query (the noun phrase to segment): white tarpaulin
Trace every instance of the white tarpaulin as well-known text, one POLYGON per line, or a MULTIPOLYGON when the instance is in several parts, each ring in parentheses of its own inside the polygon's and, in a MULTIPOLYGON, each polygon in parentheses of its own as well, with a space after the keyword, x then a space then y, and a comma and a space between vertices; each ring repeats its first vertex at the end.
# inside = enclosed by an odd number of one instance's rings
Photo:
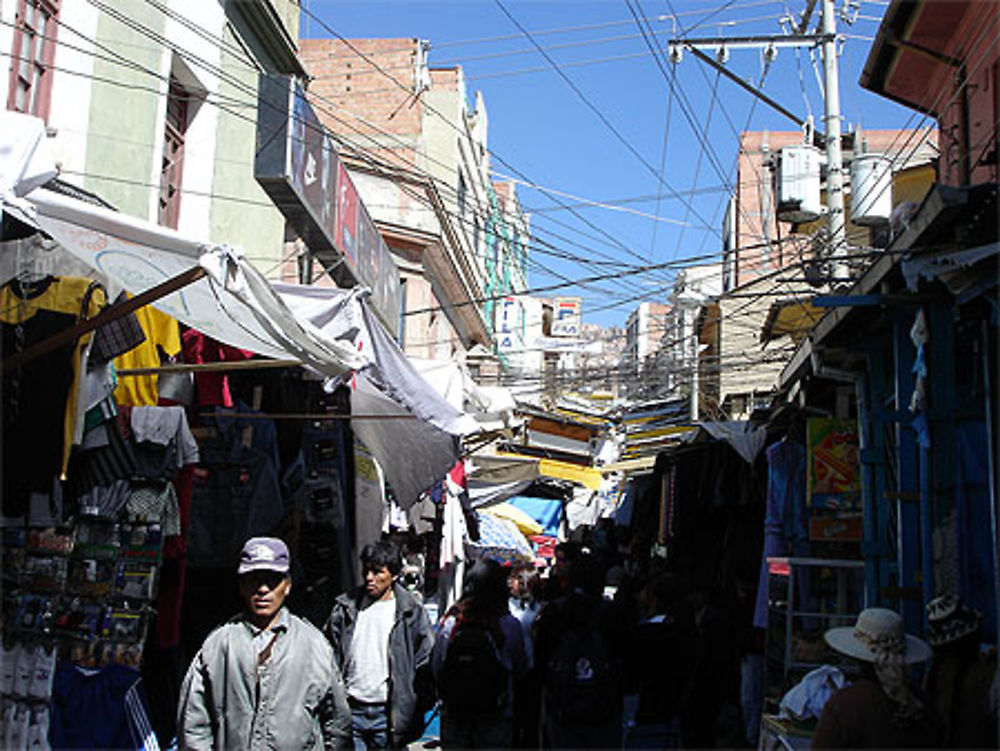
POLYGON ((345 290, 277 284, 273 287, 296 316, 331 337, 351 336, 370 362, 358 371, 352 382, 351 400, 352 414, 364 416, 352 421, 352 430, 375 455, 400 506, 407 510, 419 496, 452 468, 460 453, 460 437, 477 431, 477 422, 450 404, 420 374, 377 320, 374 313, 351 293, 345 290), (349 312, 344 312, 345 297, 355 300, 355 307, 349 312))
POLYGON ((199 242, 166 228, 36 186, 40 179, 54 169, 39 148, 45 141, 33 137, 14 140, 5 133, 9 149, 0 151, 0 175, 5 183, 1 197, 5 210, 20 194, 26 196, 41 228, 72 254, 136 295, 201 265, 209 275, 155 302, 153 306, 221 342, 270 357, 294 359, 326 376, 339 377, 352 372, 352 413, 363 415, 386 415, 385 419, 356 420, 352 427, 378 460, 401 506, 409 508, 419 495, 448 471, 459 455, 459 436, 477 431, 475 421, 450 405, 422 378, 368 308, 361 292, 270 283, 233 249, 199 242))
MULTIPOLYGON (((721 421, 719 422, 701 422, 695 423, 713 438, 726 441, 746 462, 753 464, 757 456, 763 448, 766 440, 766 430, 761 427, 754 428, 749 422, 739 421, 721 421)), ((688 435, 693 439, 697 437, 697 431, 693 431, 688 435)))

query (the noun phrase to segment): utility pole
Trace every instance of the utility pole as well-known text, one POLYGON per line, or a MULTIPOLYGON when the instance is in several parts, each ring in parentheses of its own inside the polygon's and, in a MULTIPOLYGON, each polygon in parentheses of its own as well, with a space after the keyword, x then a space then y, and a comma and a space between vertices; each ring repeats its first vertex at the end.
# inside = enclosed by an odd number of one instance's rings
POLYGON ((841 144, 841 123, 839 81, 834 0, 822 0, 821 28, 822 32, 822 54, 824 66, 824 97, 827 170, 827 187, 828 223, 832 263, 831 270, 833 279, 847 279, 843 178, 843 162, 841 144))
POLYGON ((842 281, 848 277, 844 200, 843 156, 841 144, 842 130, 837 49, 835 0, 806 0, 806 6, 793 34, 736 37, 684 38, 672 38, 667 42, 672 60, 679 63, 681 57, 680 50, 687 49, 696 57, 726 76, 769 106, 800 125, 804 121, 752 85, 726 70, 723 63, 715 61, 703 51, 744 48, 820 47, 824 65, 824 134, 817 134, 816 142, 824 144, 827 164, 828 252, 824 255, 831 260, 831 278, 842 281), (810 19, 819 3, 821 16, 817 33, 807 34, 810 19))

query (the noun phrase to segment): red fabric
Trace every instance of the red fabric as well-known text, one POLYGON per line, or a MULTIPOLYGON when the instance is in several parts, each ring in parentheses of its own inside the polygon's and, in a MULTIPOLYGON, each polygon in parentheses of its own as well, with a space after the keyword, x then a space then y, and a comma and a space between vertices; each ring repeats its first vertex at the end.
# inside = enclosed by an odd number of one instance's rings
MULTIPOLYGON (((193 329, 187 329, 182 336, 184 362, 195 364, 215 362, 234 362, 248 360, 255 356, 255 353, 230 346, 217 341, 193 329)), ((224 373, 196 373, 195 377, 198 405, 203 406, 214 406, 233 407, 233 401, 229 390, 228 379, 224 373)))
POLYGON ((174 481, 174 485, 178 500, 181 529, 181 535, 167 537, 165 541, 163 563, 160 573, 160 585, 155 607, 157 613, 156 628, 156 645, 160 648, 172 647, 179 643, 181 610, 183 599, 186 562, 186 541, 189 525, 195 465, 190 463, 180 469, 174 481))

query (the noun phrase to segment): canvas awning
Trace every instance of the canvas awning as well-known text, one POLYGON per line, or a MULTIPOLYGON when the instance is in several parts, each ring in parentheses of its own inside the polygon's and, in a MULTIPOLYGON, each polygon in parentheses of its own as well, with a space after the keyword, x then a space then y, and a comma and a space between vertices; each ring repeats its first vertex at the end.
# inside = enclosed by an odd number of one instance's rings
MULTIPOLYGON (((201 266, 206 275, 155 302, 155 307, 219 341, 269 357, 294 360, 327 377, 337 378, 352 374, 352 414, 372 417, 352 420, 352 428, 378 460, 403 509, 447 472, 460 454, 460 438, 477 430, 475 421, 450 405, 424 380, 370 311, 363 291, 272 284, 238 252, 228 247, 196 241, 175 231, 36 186, 54 167, 45 165, 44 138, 19 138, 0 150, 0 195, 4 210, 16 204, 33 215, 39 226, 71 253, 136 296, 201 266), (29 156, 14 151, 17 147, 35 149, 29 156)), ((41 120, 8 112, 2 118, 4 134, 42 129, 41 120)))
POLYGON ((810 300, 796 299, 791 299, 773 302, 770 308, 761 330, 760 341, 764 343, 788 334, 796 344, 801 341, 822 317, 825 311, 821 308, 814 306, 810 300))

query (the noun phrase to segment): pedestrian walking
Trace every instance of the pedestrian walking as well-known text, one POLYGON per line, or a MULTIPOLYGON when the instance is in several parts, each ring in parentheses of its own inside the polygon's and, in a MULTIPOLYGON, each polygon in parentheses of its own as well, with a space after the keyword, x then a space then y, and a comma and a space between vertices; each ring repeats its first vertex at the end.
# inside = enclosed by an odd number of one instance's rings
POLYGON ((550 748, 620 748, 622 740, 622 641, 630 627, 616 622, 615 613, 602 598, 604 573, 596 556, 581 553, 570 566, 566 580, 567 594, 545 605, 535 621, 535 660, 543 678, 543 732, 550 748))
POLYGON ((463 596, 449 611, 441 623, 432 659, 432 663, 442 702, 441 727, 441 743, 444 748, 511 748, 513 739, 514 685, 527 674, 528 664, 521 624, 509 613, 507 577, 503 568, 493 560, 479 559, 470 567, 463 581, 463 596))
POLYGON ((348 748, 350 744, 350 717, 344 686, 329 644, 318 629, 291 613, 283 606, 291 588, 288 548, 281 539, 259 537, 248 540, 242 550, 237 574, 240 594, 245 604, 244 611, 211 633, 192 662, 182 685, 178 710, 178 748, 184 750, 243 749, 247 751, 348 748))
POLYGON ((418 738, 423 729, 423 709, 433 704, 433 682, 430 672, 430 657, 435 638, 422 604, 396 580, 402 569, 402 557, 398 546, 388 539, 365 546, 360 557, 366 584, 337 598, 324 628, 345 681, 351 716, 351 728, 355 749, 402 748, 409 741, 418 738))

